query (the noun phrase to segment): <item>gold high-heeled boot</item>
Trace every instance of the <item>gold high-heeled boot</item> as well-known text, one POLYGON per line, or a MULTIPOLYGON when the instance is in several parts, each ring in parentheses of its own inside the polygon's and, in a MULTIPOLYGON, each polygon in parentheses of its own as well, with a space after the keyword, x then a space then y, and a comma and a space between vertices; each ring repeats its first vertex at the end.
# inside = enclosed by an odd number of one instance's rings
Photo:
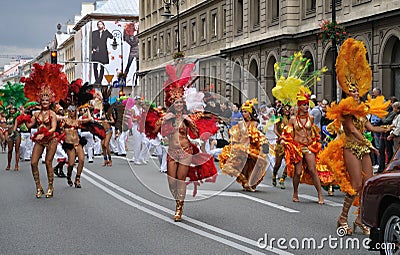
POLYGON ((183 211, 183 207, 184 201, 180 200, 176 200, 176 209, 174 217, 174 221, 176 222, 180 222, 181 220, 182 215, 183 211))
POLYGON ((369 237, 370 233, 370 228, 365 225, 361 222, 360 218, 359 217, 360 209, 359 206, 356 212, 357 216, 358 215, 356 219, 353 223, 353 231, 355 234, 357 227, 359 227, 364 235, 368 235, 369 237))
POLYGON ((40 183, 40 181, 39 172, 37 171, 32 171, 32 174, 35 182, 36 188, 36 195, 35 193, 36 198, 40 198, 44 193, 44 191, 40 183))
POLYGON ((342 229, 345 231, 345 235, 352 235, 352 231, 348 224, 348 213, 355 198, 355 196, 352 196, 348 194, 346 194, 343 205, 341 214, 337 222, 337 229, 341 228, 342 229))
POLYGON ((47 172, 48 178, 48 189, 45 195, 46 198, 50 198, 53 197, 53 192, 54 190, 53 185, 54 177, 54 173, 53 171, 49 171, 47 172))
POLYGON ((71 188, 73 184, 73 183, 71 179, 72 176, 73 166, 68 166, 67 169, 67 183, 71 188))

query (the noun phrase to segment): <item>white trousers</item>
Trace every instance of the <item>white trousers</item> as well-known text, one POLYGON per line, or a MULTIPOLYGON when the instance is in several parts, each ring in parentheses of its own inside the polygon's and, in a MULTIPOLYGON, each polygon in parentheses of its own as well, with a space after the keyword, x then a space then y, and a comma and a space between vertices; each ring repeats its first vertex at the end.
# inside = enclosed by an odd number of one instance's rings
POLYGON ((26 132, 20 132, 21 136, 20 153, 20 158, 26 160, 30 160, 33 146, 33 144, 30 138, 30 134, 31 135, 29 132, 25 133, 26 132), (28 149, 28 144, 30 144, 29 147, 28 149), (28 150, 29 149, 31 150, 28 150))
POLYGON ((128 136, 128 131, 122 131, 120 135, 118 136, 117 141, 117 149, 118 155, 124 154, 125 156, 126 154, 126 149, 125 144, 126 146, 126 140, 128 136))
POLYGON ((117 142, 115 138, 115 128, 116 127, 112 126, 112 136, 110 140, 109 147, 110 145, 111 152, 116 153, 117 153, 118 149, 117 151, 117 142))
POLYGON ((95 155, 99 155, 103 153, 102 152, 101 139, 99 137, 95 136, 94 139, 95 137, 94 144, 94 153, 95 155))
POLYGON ((83 131, 82 133, 81 131, 81 137, 85 138, 87 140, 87 144, 85 146, 85 151, 87 151, 88 159, 89 161, 93 161, 93 150, 94 142, 92 133, 91 133, 87 131, 83 131))

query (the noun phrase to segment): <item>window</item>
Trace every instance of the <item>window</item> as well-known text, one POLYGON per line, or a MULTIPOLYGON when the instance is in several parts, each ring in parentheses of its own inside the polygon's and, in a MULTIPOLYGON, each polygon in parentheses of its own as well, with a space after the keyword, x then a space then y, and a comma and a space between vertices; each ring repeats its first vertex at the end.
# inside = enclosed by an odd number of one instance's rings
POLYGON ((140 10, 140 16, 143 17, 145 16, 144 9, 145 11, 144 5, 145 7, 145 0, 141 0, 140 3, 140 7, 141 5, 140 10))
POLYGON ((305 0, 305 14, 306 16, 309 15, 315 14, 316 10, 316 0, 305 0))
POLYGON ((145 40, 142 40, 142 46, 141 50, 142 60, 145 60, 146 53, 145 55, 146 51, 145 53, 145 49, 146 43, 145 45, 145 40))
POLYGON ((177 44, 180 44, 179 36, 178 32, 178 28, 176 27, 174 30, 174 49, 177 49, 179 47, 180 49, 180 45, 177 44))
POLYGON ((158 50, 159 52, 157 41, 157 36, 154 36, 153 39, 153 57, 157 57, 158 55, 158 50))
POLYGON ((253 0, 251 1, 250 10, 250 17, 251 27, 252 29, 256 29, 259 28, 260 24, 260 1, 258 0, 253 0))
POLYGON ((166 34, 166 53, 170 53, 171 51, 171 33, 169 29, 166 34))
POLYGON ((213 84, 214 86, 214 92, 216 92, 217 75, 217 67, 215 66, 213 66, 211 67, 210 84, 213 84))
POLYGON ((191 43, 192 45, 196 44, 197 38, 197 34, 196 21, 194 20, 192 20, 191 25, 191 43))
POLYGON ((227 11, 225 6, 223 6, 223 10, 222 21, 222 35, 225 36, 226 34, 226 28, 227 24, 226 23, 226 19, 227 11))
POLYGON ((157 9, 157 0, 153 0, 152 3, 153 1, 152 6, 153 11, 156 11, 157 9))
MULTIPOLYGON (((334 1, 330 0, 325 0, 325 4, 326 12, 331 12, 332 8, 332 2, 334 1)), ((341 6, 342 2, 342 0, 336 0, 335 5, 336 3, 336 10, 338 10, 338 7, 341 6)), ((367 0, 365 1, 369 1, 371 0, 367 0)), ((354 3, 353 4, 354 6, 354 3)))
POLYGON ((214 10, 211 15, 211 37, 217 37, 218 31, 217 13, 217 10, 214 10))
POLYGON ((185 22, 182 26, 182 45, 185 46, 187 45, 187 26, 185 22))
POLYGON ((206 40, 207 36, 206 38, 207 34, 207 29, 206 18, 203 16, 201 19, 201 29, 200 33, 201 31, 200 36, 201 40, 206 40))
POLYGON ((280 0, 270 0, 270 14, 271 20, 270 22, 271 24, 279 22, 279 11, 280 7, 279 4, 280 0))
POLYGON ((242 33, 243 29, 243 0, 236 0, 235 11, 235 20, 234 25, 236 33, 238 34, 242 33))
POLYGON ((146 11, 146 15, 150 15, 151 12, 151 8, 150 1, 146 1, 146 8, 147 6, 146 11))
POLYGON ((160 54, 164 54, 165 51, 164 46, 164 35, 165 34, 161 33, 159 35, 159 52, 160 54))
POLYGON ((352 0, 352 5, 356 5, 365 4, 363 3, 371 2, 371 0, 352 0))
POLYGON ((150 59, 151 57, 151 38, 148 38, 147 41, 147 59, 150 59))

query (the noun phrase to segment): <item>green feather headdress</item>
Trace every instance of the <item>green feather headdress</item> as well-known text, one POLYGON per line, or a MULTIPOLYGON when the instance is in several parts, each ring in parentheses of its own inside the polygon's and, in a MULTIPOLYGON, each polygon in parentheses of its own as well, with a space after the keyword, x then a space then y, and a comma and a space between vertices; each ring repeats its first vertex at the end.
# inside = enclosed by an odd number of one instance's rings
POLYGON ((24 87, 21 83, 16 83, 12 84, 12 83, 8 81, 6 85, 5 83, 4 89, 0 89, 0 101, 5 108, 7 108, 7 106, 11 105, 16 108, 19 108, 20 106, 25 104, 28 100, 29 99, 25 97, 24 91, 24 87))

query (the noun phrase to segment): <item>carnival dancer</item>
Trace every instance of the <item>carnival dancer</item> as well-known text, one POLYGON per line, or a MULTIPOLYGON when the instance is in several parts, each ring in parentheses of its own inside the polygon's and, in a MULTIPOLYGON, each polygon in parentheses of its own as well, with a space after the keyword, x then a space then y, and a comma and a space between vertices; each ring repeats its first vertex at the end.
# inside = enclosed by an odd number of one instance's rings
MULTIPOLYGON (((25 96, 23 90, 23 85, 18 83, 13 84, 9 82, 0 91, 0 100, 5 108, 7 112, 6 122, 7 126, 7 130, 8 138, 7 136, 8 152, 8 161, 7 165, 6 170, 10 170, 11 163, 12 159, 12 155, 15 147, 15 165, 14 170, 18 171, 19 167, 20 151, 21 138, 20 127, 15 120, 20 114, 19 108, 23 111, 23 107, 24 103, 28 100, 25 96)), ((24 131, 28 131, 25 125, 21 125, 21 127, 24 131)))
POLYGON ((257 114, 253 104, 257 104, 257 99, 247 100, 241 107, 241 112, 243 116, 243 120, 240 120, 237 125, 233 126, 229 131, 230 137, 230 144, 224 147, 219 157, 220 166, 222 173, 235 177, 237 182, 242 185, 243 190, 254 192, 257 186, 263 179, 265 175, 267 165, 266 154, 262 152, 262 144, 267 143, 267 139, 263 133, 257 129, 257 114))
POLYGON ((293 202, 299 202, 298 191, 298 187, 300 182, 314 185, 317 191, 319 204, 324 204, 321 187, 321 181, 325 183, 332 181, 332 175, 326 168, 322 168, 317 169, 318 154, 321 150, 320 136, 318 127, 314 125, 313 117, 308 115, 309 104, 313 104, 310 100, 311 91, 309 89, 310 86, 314 85, 319 76, 327 70, 326 67, 316 71, 305 80, 302 78, 305 72, 311 63, 309 59, 304 58, 300 52, 298 52, 288 59, 275 64, 275 77, 277 84, 272 91, 275 97, 285 105, 289 104, 293 106, 297 105, 297 111, 295 116, 291 116, 287 125, 284 129, 281 135, 282 140, 280 142, 284 147, 285 159, 288 177, 293 178, 293 183, 294 189, 292 199, 293 202), (289 71, 284 67, 289 66, 289 71))
POLYGON ((66 152, 68 156, 67 179, 67 183, 70 187, 74 184, 77 189, 81 187, 80 179, 84 164, 84 158, 85 156, 83 146, 85 146, 87 142, 86 138, 78 135, 78 129, 88 130, 89 134, 93 137, 93 135, 98 135, 102 140, 105 136, 105 131, 102 126, 95 122, 91 115, 90 110, 88 106, 88 102, 93 99, 94 89, 93 91, 93 86, 86 83, 82 85, 82 79, 78 79, 69 85, 68 96, 70 99, 71 104, 67 108, 68 113, 67 117, 61 119, 61 126, 64 131, 63 135, 64 137, 63 148, 66 152), (71 178, 76 156, 78 159, 78 165, 74 183, 72 183, 71 178), (82 115, 79 119, 77 113, 78 109, 82 112, 82 115))
POLYGON ((75 158, 78 157, 78 162, 77 171, 74 184, 76 188, 81 188, 80 177, 83 169, 84 163, 84 154, 83 147, 86 143, 85 139, 79 136, 77 129, 81 128, 82 124, 91 122, 94 120, 91 117, 89 110, 87 110, 88 118, 82 119, 78 119, 77 111, 77 107, 74 105, 70 105, 67 110, 68 114, 67 118, 63 118, 61 122, 62 127, 65 133, 65 139, 62 146, 66 152, 68 156, 67 179, 67 183, 71 188, 73 184, 71 178, 73 169, 75 162, 75 158))
MULTIPOLYGON (((273 186, 276 186, 277 184, 276 180, 278 175, 278 172, 282 164, 282 160, 283 160, 285 154, 284 151, 284 147, 281 143, 282 139, 282 133, 284 128, 288 125, 290 117, 290 105, 284 105, 280 110, 278 114, 278 119, 277 123, 275 123, 274 127, 274 131, 278 138, 275 147, 275 163, 273 169, 272 182, 273 186)), ((279 178, 279 182, 281 189, 285 189, 285 187, 284 183, 287 176, 287 172, 286 167, 285 167, 281 177, 279 178)))
POLYGON ((203 119, 202 113, 188 114, 183 96, 185 88, 190 87, 192 80, 191 74, 195 65, 192 63, 185 64, 182 60, 178 60, 175 66, 171 65, 166 65, 166 71, 168 78, 164 85, 165 97, 165 105, 169 108, 164 116, 162 112, 150 107, 145 114, 146 119, 145 128, 145 133, 148 138, 153 139, 157 136, 159 130, 163 136, 168 138, 169 143, 167 159, 167 171, 169 188, 172 195, 176 202, 176 209, 174 217, 174 221, 181 221, 183 206, 186 194, 186 179, 189 178, 189 182, 194 182, 195 186, 194 195, 199 181, 204 180, 214 182, 217 174, 212 155, 202 152, 193 144, 189 140, 188 135, 194 138, 217 131, 215 119, 203 119), (190 166, 192 164, 196 165, 194 167, 190 166))
POLYGON ((116 124, 115 123, 112 112, 111 113, 110 105, 108 101, 112 91, 112 87, 111 86, 109 87, 102 87, 101 89, 103 100, 103 102, 102 107, 103 107, 100 121, 104 129, 105 129, 106 135, 101 141, 104 162, 102 166, 112 166, 112 160, 111 155, 110 142, 112 138, 113 132, 112 125, 116 124))
POLYGON ((6 141, 7 141, 6 137, 8 137, 7 119, 6 116, 5 110, 2 106, 2 108, 0 111, 0 142, 2 150, 2 152, 5 152, 6 145, 6 141))
POLYGON ((367 179, 373 176, 372 164, 370 154, 371 151, 378 154, 378 151, 364 135, 366 130, 380 133, 390 131, 390 126, 374 126, 365 118, 369 114, 373 114, 381 118, 387 114, 386 110, 391 101, 384 103, 384 97, 382 96, 372 99, 369 95, 367 102, 361 102, 360 98, 366 94, 371 89, 372 77, 372 72, 366 57, 366 50, 363 42, 349 38, 342 45, 336 61, 336 70, 339 84, 348 97, 341 100, 339 104, 333 104, 327 111, 327 117, 334 121, 336 129, 344 131, 334 141, 330 142, 325 150, 321 153, 321 163, 328 165, 333 171, 335 179, 341 190, 345 195, 342 211, 337 221, 337 228, 341 228, 345 230, 345 234, 350 235, 359 227, 364 234, 368 235, 370 231, 361 221, 358 208, 356 212, 358 215, 353 224, 353 232, 348 223, 348 215, 351 205, 359 206, 359 195, 367 179))
POLYGON ((33 135, 32 139, 35 143, 32 154, 31 163, 32 172, 36 187, 36 197, 40 198, 44 193, 43 189, 40 183, 38 162, 44 149, 46 148, 46 155, 45 159, 48 181, 48 188, 45 196, 48 198, 53 197, 54 187, 53 188, 54 172, 52 163, 57 146, 57 139, 58 135, 55 131, 57 126, 57 117, 55 112, 51 110, 51 106, 67 95, 68 82, 65 73, 61 72, 62 66, 60 65, 46 63, 44 66, 34 63, 32 72, 28 78, 22 77, 20 81, 25 83, 24 91, 26 97, 32 101, 36 101, 40 103, 40 111, 34 113, 32 117, 26 115, 22 115, 16 120, 22 122, 26 122, 29 128, 37 123, 37 132, 33 135))

